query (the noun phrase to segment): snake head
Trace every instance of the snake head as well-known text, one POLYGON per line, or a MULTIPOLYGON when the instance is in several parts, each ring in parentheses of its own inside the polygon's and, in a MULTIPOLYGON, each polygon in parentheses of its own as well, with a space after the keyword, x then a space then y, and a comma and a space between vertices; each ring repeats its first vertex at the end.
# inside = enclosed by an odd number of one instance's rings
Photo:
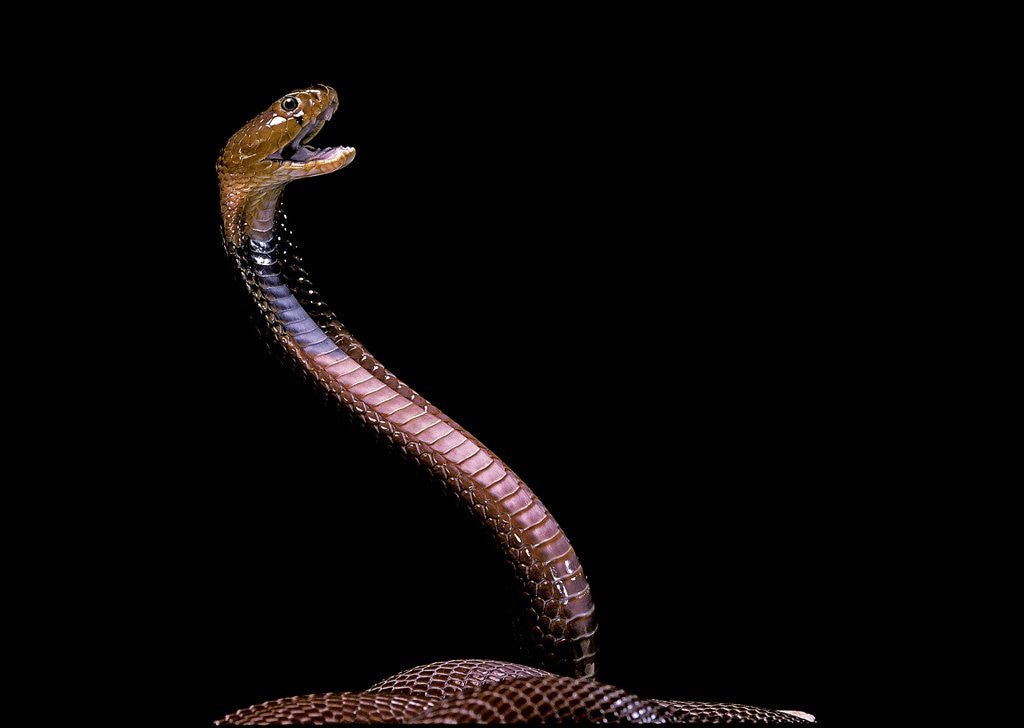
POLYGON ((236 227, 244 233, 257 205, 295 179, 325 174, 338 170, 350 163, 355 155, 355 149, 348 147, 315 148, 309 145, 338 107, 338 95, 332 87, 319 84, 305 89, 290 92, 250 121, 229 139, 218 159, 217 166, 224 217, 227 228, 236 227))

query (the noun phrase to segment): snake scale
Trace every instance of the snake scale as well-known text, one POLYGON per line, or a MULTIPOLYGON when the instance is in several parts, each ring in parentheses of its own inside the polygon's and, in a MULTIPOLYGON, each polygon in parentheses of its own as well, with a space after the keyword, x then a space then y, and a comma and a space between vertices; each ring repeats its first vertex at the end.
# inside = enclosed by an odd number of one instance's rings
POLYGON ((338 97, 332 87, 317 85, 287 94, 249 122, 228 141, 217 160, 224 246, 235 264, 270 336, 315 382, 356 417, 425 467, 482 522, 513 569, 522 599, 517 633, 534 667, 484 660, 455 660, 412 668, 361 692, 318 694, 280 699, 240 710, 218 721, 218 725, 371 722, 733 722, 800 723, 814 718, 798 711, 779 711, 729 704, 648 700, 594 680, 596 619, 590 589, 576 553, 556 521, 525 483, 486 446, 388 371, 341 325, 312 285, 282 212, 281 191, 292 180, 331 173, 348 165, 356 154, 352 147, 313 148, 310 143, 338 108, 338 97))

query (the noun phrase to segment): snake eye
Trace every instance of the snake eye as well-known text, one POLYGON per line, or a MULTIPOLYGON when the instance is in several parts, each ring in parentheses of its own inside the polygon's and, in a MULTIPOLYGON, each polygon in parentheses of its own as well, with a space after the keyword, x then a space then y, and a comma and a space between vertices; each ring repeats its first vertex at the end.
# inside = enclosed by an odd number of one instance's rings
POLYGON ((298 108, 299 102, 297 98, 292 96, 287 96, 282 99, 281 103, 281 107, 286 111, 293 111, 298 108))

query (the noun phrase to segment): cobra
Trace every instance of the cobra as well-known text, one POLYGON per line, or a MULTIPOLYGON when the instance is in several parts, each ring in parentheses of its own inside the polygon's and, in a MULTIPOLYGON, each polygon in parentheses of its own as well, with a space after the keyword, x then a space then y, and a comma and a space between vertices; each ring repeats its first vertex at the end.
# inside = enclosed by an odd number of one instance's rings
POLYGON ((315 148, 310 144, 338 108, 338 96, 330 86, 318 85, 288 93, 232 135, 217 160, 224 242, 269 333, 287 355, 338 403, 426 469, 482 523, 514 570, 523 600, 518 632, 532 666, 485 660, 456 660, 425 665, 393 676, 361 692, 341 692, 285 698, 242 709, 218 721, 218 725, 371 722, 728 722, 799 723, 814 719, 809 714, 736 705, 646 699, 594 680, 596 619, 590 588, 578 557, 558 523, 529 487, 485 445, 397 378, 360 345, 317 294, 300 262, 282 211, 282 191, 292 180, 329 174, 350 164, 356 153, 350 146, 315 148))

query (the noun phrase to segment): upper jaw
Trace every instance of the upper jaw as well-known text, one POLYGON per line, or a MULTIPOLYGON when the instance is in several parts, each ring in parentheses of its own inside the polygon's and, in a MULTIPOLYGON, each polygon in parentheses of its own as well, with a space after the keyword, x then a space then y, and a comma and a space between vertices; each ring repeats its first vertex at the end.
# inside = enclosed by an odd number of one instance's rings
POLYGON ((334 96, 328 104, 321 112, 311 119, 305 119, 302 127, 292 141, 280 149, 267 156, 267 159, 289 164, 298 164, 302 165, 311 162, 324 162, 337 161, 338 153, 351 148, 341 147, 318 149, 307 145, 332 117, 339 104, 337 96, 334 96))

